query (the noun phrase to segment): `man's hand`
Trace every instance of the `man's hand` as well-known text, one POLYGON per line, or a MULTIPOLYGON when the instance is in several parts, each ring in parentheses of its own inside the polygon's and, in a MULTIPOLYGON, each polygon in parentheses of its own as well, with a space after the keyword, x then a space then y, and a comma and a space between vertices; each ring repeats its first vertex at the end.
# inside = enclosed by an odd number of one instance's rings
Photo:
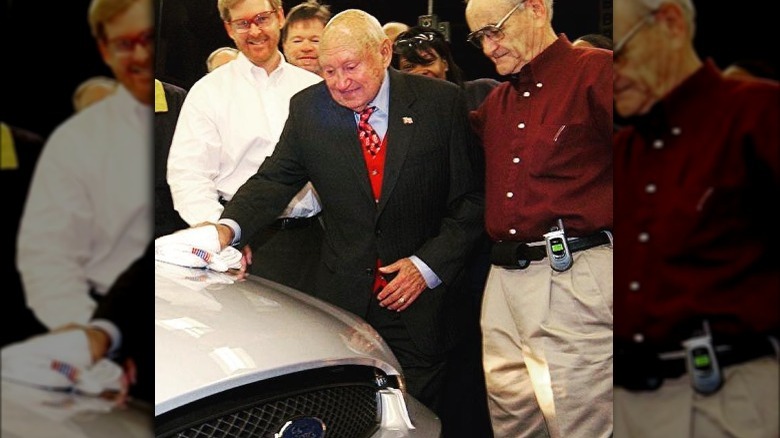
POLYGON ((414 264, 409 258, 405 258, 399 260, 392 264, 379 268, 380 272, 384 274, 389 274, 397 272, 397 276, 393 280, 389 282, 377 296, 380 302, 380 306, 400 312, 409 307, 420 295, 427 287, 424 277, 414 264))
POLYGON ((230 245, 234 238, 234 233, 232 229, 228 226, 223 224, 216 224, 217 229, 218 233, 220 246, 220 250, 224 249, 230 245))

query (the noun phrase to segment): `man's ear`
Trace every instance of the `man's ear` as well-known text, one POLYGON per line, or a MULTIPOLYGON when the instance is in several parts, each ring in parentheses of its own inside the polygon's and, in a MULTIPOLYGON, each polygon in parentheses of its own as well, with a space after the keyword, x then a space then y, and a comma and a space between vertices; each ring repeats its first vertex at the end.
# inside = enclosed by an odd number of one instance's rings
POLYGON ((102 38, 98 38, 97 43, 100 54, 102 59, 103 59, 104 63, 110 66, 112 61, 111 54, 106 41, 102 38))
POLYGON ((670 43, 677 40, 681 40, 686 42, 690 40, 692 30, 690 27, 685 13, 680 5, 672 2, 661 4, 653 15, 656 25, 661 25, 668 34, 670 43))
POLYGON ((392 44, 389 38, 385 38, 380 45, 380 50, 379 50, 385 69, 389 66, 392 60, 392 44))

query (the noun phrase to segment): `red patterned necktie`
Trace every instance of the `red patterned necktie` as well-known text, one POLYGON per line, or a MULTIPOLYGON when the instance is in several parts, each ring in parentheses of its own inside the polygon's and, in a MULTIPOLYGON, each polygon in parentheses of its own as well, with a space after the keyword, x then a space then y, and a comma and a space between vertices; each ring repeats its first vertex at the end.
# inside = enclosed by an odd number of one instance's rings
POLYGON ((360 112, 360 119, 358 123, 358 131, 361 144, 372 156, 376 155, 380 148, 381 142, 376 132, 368 122, 370 117, 377 107, 367 107, 360 112))

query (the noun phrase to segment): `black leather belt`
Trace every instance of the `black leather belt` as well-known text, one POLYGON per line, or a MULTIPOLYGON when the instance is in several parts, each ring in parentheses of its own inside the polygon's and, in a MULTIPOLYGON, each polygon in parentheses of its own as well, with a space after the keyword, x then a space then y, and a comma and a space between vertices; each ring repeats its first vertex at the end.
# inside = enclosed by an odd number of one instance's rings
MULTIPOLYGON (((615 348, 614 371, 614 384, 635 391, 650 391, 658 389, 665 379, 676 378, 681 376, 687 372, 684 350, 669 352, 655 352, 636 344, 615 348)), ((719 364, 722 368, 742 363, 765 356, 776 356, 776 352, 769 336, 752 336, 733 340, 727 344, 720 344, 716 342, 714 346, 719 364)))
MULTIPOLYGON (((546 247, 542 241, 540 245, 530 245, 522 242, 506 241, 500 241, 493 244, 491 255, 491 263, 495 265, 502 266, 507 268, 520 269, 527 267, 531 261, 540 261, 547 257, 546 247)), ((576 238, 571 237, 567 239, 569 249, 572 253, 583 250, 610 243, 610 238, 607 232, 603 231, 592 235, 576 238)))
POLYGON ((304 218, 285 218, 277 219, 276 221, 269 225, 269 228, 280 230, 298 229, 308 227, 314 224, 318 221, 318 215, 304 218))

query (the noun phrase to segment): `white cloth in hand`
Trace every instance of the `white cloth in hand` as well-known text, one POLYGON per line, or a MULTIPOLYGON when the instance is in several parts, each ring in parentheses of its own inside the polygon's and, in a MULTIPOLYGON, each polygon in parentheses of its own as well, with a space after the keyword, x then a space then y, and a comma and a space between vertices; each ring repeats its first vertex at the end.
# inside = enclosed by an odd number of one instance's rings
POLYGON ((155 260, 191 268, 206 268, 220 272, 225 272, 229 269, 241 269, 241 252, 230 246, 220 251, 220 246, 217 228, 209 225, 189 228, 155 239, 155 260))
POLYGON ((51 389, 73 389, 90 394, 99 394, 105 390, 118 391, 121 387, 122 368, 108 359, 102 359, 93 365, 87 336, 84 330, 74 329, 32 337, 24 341, 8 345, 2 349, 2 378, 22 384, 51 389))

